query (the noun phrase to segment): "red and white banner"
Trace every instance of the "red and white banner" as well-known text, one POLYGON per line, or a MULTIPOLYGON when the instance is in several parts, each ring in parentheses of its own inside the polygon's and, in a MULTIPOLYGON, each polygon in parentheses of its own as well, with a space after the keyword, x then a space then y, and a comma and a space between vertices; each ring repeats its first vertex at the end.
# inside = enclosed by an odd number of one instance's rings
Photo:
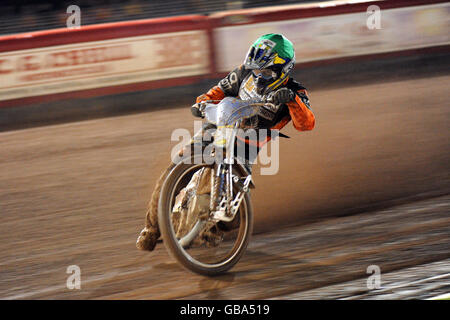
POLYGON ((5 100, 96 88, 190 76, 203 75, 209 73, 209 57, 207 33, 203 30, 180 32, 88 42, 74 44, 0 53, 0 100, 5 100))
POLYGON ((87 26, 77 30, 61 29, 0 37, 0 107, 37 103, 53 100, 96 96, 194 83, 205 78, 213 78, 229 71, 242 63, 249 47, 263 33, 283 33, 294 43, 297 63, 304 63, 379 54, 389 52, 404 52, 411 49, 450 47, 450 3, 443 0, 393 0, 389 1, 367 0, 350 0, 221 12, 208 17, 195 15, 189 16, 142 20, 87 26), (379 18, 380 28, 368 28, 369 15, 366 9, 373 5, 380 7, 379 18))
POLYGON ((250 45, 260 36, 267 33, 279 33, 283 34, 294 43, 297 63, 387 52, 397 51, 450 44, 450 3, 390 9, 383 9, 379 12, 380 16, 380 29, 368 29, 367 22, 370 17, 366 11, 354 13, 288 20, 221 27, 214 29, 214 36, 216 40, 216 64, 219 72, 227 72, 242 63, 250 45))

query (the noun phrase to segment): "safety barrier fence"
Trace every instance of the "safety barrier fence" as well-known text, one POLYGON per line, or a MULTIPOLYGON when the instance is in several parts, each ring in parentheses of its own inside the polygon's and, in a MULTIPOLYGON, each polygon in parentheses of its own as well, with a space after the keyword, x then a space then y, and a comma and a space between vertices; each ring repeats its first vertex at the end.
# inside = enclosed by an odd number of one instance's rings
POLYGON ((298 64, 311 64, 382 55, 401 54, 433 50, 449 51, 450 37, 450 3, 444 1, 395 0, 391 1, 341 1, 218 12, 209 16, 195 15, 132 21, 86 26, 76 29, 56 29, 0 37, 0 107, 17 106, 66 99, 97 96, 191 84, 210 78, 217 78, 242 63, 249 46, 261 35, 267 33, 283 33, 294 43, 298 64))

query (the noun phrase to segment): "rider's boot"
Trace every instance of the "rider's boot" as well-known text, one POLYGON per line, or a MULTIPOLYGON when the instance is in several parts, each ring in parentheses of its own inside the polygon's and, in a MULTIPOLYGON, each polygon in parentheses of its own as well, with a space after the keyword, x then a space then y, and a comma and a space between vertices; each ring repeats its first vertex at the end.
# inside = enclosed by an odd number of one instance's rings
POLYGON ((150 227, 146 227, 141 231, 136 243, 136 247, 139 249, 147 251, 153 251, 156 245, 157 241, 160 236, 159 230, 156 228, 150 227))

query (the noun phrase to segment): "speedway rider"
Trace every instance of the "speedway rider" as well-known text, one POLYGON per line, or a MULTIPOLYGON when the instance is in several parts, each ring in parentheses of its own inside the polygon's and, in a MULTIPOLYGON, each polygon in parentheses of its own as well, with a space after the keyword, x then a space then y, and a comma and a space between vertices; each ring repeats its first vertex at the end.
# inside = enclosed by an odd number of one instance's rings
MULTIPOLYGON (((266 129, 281 130, 291 119, 295 128, 300 131, 313 130, 315 123, 315 118, 310 106, 306 89, 290 77, 295 63, 295 54, 292 42, 282 35, 273 33, 260 36, 250 48, 245 59, 244 63, 231 72, 215 86, 206 93, 199 96, 191 109, 192 114, 197 117, 202 117, 202 102, 210 100, 220 100, 227 96, 238 97, 243 100, 258 98, 270 103, 261 107, 257 116, 255 129, 266 129)), ((247 143, 253 143, 260 147, 269 140, 270 136, 264 141, 242 141, 247 143)))
MULTIPOLYGON (((300 131, 313 130, 315 123, 315 117, 310 108, 308 96, 305 88, 290 77, 295 61, 295 56, 293 44, 287 38, 280 34, 266 34, 257 39, 250 48, 245 59, 244 63, 231 72, 215 86, 206 93, 198 97, 195 104, 191 107, 192 114, 197 117, 203 117, 202 103, 211 100, 220 100, 227 96, 238 97, 243 100, 257 98, 270 103, 260 108, 255 120, 256 129, 268 129, 281 130, 291 119, 295 128, 300 131)), ((139 249, 152 251, 155 246, 160 235, 157 219, 158 187, 154 192, 155 198, 151 200, 146 217, 146 226, 141 232, 136 244, 139 249)), ((248 145, 253 143, 257 145, 257 153, 260 147, 269 140, 270 136, 264 141, 237 140, 237 143, 248 145)), ((248 170, 253 160, 247 158, 245 164, 248 170)), ((202 133, 196 134, 197 138, 202 138, 202 133)))

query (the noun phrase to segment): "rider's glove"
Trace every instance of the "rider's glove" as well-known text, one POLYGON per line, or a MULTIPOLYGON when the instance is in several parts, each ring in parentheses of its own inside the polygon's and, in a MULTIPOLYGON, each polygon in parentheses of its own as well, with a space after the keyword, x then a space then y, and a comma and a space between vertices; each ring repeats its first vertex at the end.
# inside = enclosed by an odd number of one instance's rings
POLYGON ((193 116, 201 118, 205 118, 204 117, 202 110, 201 110, 202 108, 200 103, 195 103, 195 104, 191 106, 191 112, 193 116))
POLYGON ((286 103, 291 101, 295 99, 295 93, 291 90, 287 88, 281 88, 276 91, 269 93, 267 98, 267 102, 274 103, 272 104, 278 105, 286 103))

